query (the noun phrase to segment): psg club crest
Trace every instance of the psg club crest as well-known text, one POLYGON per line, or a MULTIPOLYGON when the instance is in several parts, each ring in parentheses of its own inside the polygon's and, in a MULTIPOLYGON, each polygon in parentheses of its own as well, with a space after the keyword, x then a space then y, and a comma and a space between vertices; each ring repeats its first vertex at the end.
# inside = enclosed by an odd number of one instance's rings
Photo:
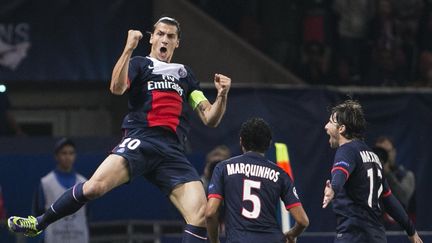
POLYGON ((180 77, 181 78, 185 78, 187 76, 187 72, 185 68, 184 67, 180 67, 182 68, 179 68, 178 73, 180 77))

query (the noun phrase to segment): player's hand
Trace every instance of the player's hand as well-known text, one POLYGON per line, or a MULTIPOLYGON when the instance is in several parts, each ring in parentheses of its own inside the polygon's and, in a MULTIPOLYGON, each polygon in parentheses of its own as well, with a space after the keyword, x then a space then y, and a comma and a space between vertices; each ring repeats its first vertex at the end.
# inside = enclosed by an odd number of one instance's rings
POLYGON ((410 236, 408 237, 411 243, 423 243, 423 242, 419 236, 417 232, 414 232, 416 233, 412 236, 410 236))
POLYGON ((331 201, 334 197, 334 191, 331 186, 330 180, 328 180, 327 179, 326 184, 324 191, 324 195, 322 208, 326 208, 331 201))
POLYGON ((131 51, 135 49, 137 46, 140 40, 142 39, 143 35, 140 31, 136 30, 129 30, 128 33, 127 41, 126 45, 126 49, 131 51))
POLYGON ((215 86, 218 92, 218 96, 225 96, 227 95, 231 85, 231 79, 228 77, 221 74, 215 74, 214 79, 215 86))
POLYGON ((286 243, 296 243, 296 237, 290 236, 291 235, 286 235, 286 243))

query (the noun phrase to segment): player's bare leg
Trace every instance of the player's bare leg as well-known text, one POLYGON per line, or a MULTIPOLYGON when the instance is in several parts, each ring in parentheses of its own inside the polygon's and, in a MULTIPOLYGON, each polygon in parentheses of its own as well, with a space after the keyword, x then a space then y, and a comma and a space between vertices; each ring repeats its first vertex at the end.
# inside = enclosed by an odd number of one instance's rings
POLYGON ((170 199, 172 202, 180 212, 185 220, 187 224, 185 227, 183 234, 183 243, 191 243, 206 242, 205 214, 206 202, 205 192, 201 182, 199 181, 193 181, 187 183, 181 184, 174 188, 170 195, 170 199))
POLYGON ((127 160, 120 156, 115 154, 111 154, 105 159, 92 176, 88 181, 84 183, 83 188, 83 194, 87 199, 92 200, 100 197, 118 186, 123 184, 129 181, 129 174, 127 160))

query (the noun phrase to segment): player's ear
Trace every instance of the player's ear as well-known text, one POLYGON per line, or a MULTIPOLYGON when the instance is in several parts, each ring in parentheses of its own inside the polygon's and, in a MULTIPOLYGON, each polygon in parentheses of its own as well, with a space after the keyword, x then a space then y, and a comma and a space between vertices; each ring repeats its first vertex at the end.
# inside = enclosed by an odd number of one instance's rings
POLYGON ((175 48, 178 48, 179 47, 180 39, 177 39, 176 45, 175 48))
POLYGON ((149 43, 152 44, 153 44, 153 33, 150 33, 149 43))
POLYGON ((346 131, 346 126, 344 125, 340 125, 338 129, 339 129, 339 133, 342 134, 346 131))

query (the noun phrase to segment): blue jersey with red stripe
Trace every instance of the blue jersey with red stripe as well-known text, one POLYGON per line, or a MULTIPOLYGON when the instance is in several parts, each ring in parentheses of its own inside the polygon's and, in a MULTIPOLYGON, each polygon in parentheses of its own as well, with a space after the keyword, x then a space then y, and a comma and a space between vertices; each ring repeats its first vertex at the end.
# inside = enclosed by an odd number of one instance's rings
POLYGON ((281 198, 287 209, 301 205, 293 183, 287 173, 274 163, 266 159, 258 153, 248 152, 244 154, 227 160, 217 164, 214 170, 208 190, 208 198, 216 197, 224 200, 225 212, 224 218, 226 226, 227 242, 245 242, 248 232, 252 235, 257 232, 264 233, 272 233, 278 239, 283 240, 282 232, 276 218, 276 213, 279 200, 281 198))
POLYGON ((345 174, 345 184, 336 195, 333 201, 333 209, 337 218, 337 223, 336 232, 341 233, 348 232, 353 233, 352 230, 359 227, 364 228, 370 227, 379 228, 383 227, 380 220, 382 211, 379 205, 380 198, 388 196, 392 193, 382 173, 383 167, 378 157, 363 141, 357 140, 344 144, 337 149, 332 170, 332 177, 339 173, 345 174))
POLYGON ((190 93, 196 90, 200 90, 199 82, 197 81, 189 68, 181 64, 163 62, 153 58, 137 56, 130 60, 128 75, 129 89, 129 112, 123 121, 122 128, 164 127, 176 133, 181 143, 183 143, 189 130, 188 113, 189 108, 188 101, 190 93))

